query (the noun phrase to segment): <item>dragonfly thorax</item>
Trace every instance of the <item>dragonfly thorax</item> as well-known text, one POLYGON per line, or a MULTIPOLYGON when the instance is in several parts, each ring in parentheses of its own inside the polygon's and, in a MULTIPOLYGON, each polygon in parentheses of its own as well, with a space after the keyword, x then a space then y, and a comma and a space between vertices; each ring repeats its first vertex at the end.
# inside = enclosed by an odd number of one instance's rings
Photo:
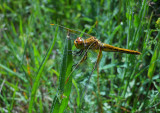
POLYGON ((92 35, 92 37, 85 39, 84 39, 80 37, 77 38, 74 42, 75 45, 77 49, 91 49, 95 50, 99 49, 99 43, 102 43, 94 37, 92 35))

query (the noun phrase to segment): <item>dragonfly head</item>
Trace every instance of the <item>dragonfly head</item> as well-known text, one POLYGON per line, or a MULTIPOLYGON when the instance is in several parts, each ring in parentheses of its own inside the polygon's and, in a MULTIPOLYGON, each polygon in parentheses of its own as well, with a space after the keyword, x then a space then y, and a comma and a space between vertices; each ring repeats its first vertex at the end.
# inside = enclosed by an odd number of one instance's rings
POLYGON ((79 37, 74 41, 74 45, 75 45, 77 49, 83 49, 84 47, 84 39, 80 37, 79 37))

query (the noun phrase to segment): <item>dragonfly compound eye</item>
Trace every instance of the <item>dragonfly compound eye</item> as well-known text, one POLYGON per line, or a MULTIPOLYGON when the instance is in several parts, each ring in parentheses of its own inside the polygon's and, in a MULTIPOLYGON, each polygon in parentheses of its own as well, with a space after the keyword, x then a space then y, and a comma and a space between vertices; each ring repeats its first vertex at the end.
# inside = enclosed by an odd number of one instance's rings
POLYGON ((76 48, 80 49, 84 48, 84 42, 83 38, 79 37, 74 41, 74 43, 76 47, 76 48))

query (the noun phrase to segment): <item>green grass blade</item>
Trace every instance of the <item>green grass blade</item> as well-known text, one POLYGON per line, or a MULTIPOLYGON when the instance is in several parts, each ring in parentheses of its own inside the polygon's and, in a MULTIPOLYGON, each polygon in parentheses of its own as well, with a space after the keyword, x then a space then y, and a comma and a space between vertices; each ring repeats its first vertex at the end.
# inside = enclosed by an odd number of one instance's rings
POLYGON ((17 90, 18 92, 18 87, 19 81, 17 81, 16 85, 16 89, 15 87, 14 92, 12 98, 13 98, 11 104, 10 108, 10 112, 11 112, 13 108, 16 95, 17 90))
POLYGON ((60 93, 55 96, 54 100, 53 101, 52 108, 51 106, 51 111, 49 112, 54 113, 58 113, 56 112, 62 113, 65 109, 68 103, 69 97, 71 91, 72 83, 72 77, 71 75, 66 85, 65 83, 67 76, 65 75, 68 75, 69 76, 71 72, 72 64, 73 60, 72 62, 73 58, 72 60, 72 55, 71 53, 70 55, 68 50, 71 50, 71 40, 67 40, 67 37, 65 41, 65 45, 64 49, 62 62, 60 71, 60 75, 59 79, 60 83, 59 90, 60 93), (60 94, 60 98, 58 95, 60 94), (63 99, 62 101, 60 100, 63 99))
MULTIPOLYGON (((72 69, 72 65, 73 61, 72 54, 69 54, 69 51, 66 52, 68 52, 67 55, 68 53, 67 58, 67 70, 66 75, 69 75, 65 77, 66 79, 65 80, 66 82, 67 77, 70 76, 68 82, 65 84, 64 90, 64 94, 63 94, 65 97, 63 99, 60 109, 59 113, 63 113, 63 112, 65 109, 67 107, 70 94, 72 85, 72 74, 70 77, 71 69, 72 69)), ((71 42, 71 40, 68 40, 67 44, 68 42, 68 50, 70 50, 72 49, 71 42)))
POLYGON ((68 47, 67 38, 65 41, 65 45, 64 49, 63 58, 60 70, 60 78, 59 76, 60 85, 59 90, 61 94, 64 92, 65 81, 65 77, 67 69, 67 61, 68 53, 67 55, 68 47))
POLYGON ((58 95, 56 95, 53 100, 53 102, 51 108, 50 113, 58 113, 59 112, 60 104, 59 100, 58 95))
POLYGON ((77 105, 79 108, 80 104, 80 93, 76 82, 73 78, 72 80, 73 84, 76 89, 77 93, 77 105))
POLYGON ((50 113, 58 113, 60 108, 60 101, 59 103, 60 98, 59 93, 60 91, 60 95, 61 93, 63 96, 65 81, 65 77, 67 65, 67 51, 68 45, 67 40, 65 40, 65 44, 64 49, 62 61, 60 71, 59 81, 60 81, 59 91, 58 90, 57 94, 54 99, 52 105, 50 113))
MULTIPOLYGON (((159 51, 160 45, 160 41, 159 41, 154 51, 154 53, 151 60, 148 72, 148 77, 151 79, 153 77, 156 66, 156 60, 158 59, 159 53, 160 49, 159 51)), ((159 37, 160 36, 160 32, 157 36, 159 37)))
POLYGON ((29 104, 29 113, 33 112, 32 111, 32 107, 34 102, 35 95, 38 88, 39 83, 41 76, 41 74, 48 59, 51 53, 56 41, 57 37, 57 35, 58 27, 57 27, 55 35, 50 48, 49 49, 49 50, 44 58, 42 63, 40 67, 39 68, 38 73, 35 78, 35 79, 31 93, 31 98, 29 104))
POLYGON ((0 68, 4 69, 5 70, 11 74, 16 76, 25 82, 27 82, 27 79, 23 76, 24 75, 17 72, 15 72, 10 69, 2 64, 0 64, 0 68))

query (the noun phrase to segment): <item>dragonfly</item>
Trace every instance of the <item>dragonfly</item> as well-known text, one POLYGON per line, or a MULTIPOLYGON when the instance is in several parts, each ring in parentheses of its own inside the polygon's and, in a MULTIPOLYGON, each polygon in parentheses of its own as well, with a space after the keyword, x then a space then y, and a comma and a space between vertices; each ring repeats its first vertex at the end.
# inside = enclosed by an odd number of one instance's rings
MULTIPOLYGON (((97 74, 99 70, 99 63, 102 56, 102 51, 107 52, 118 52, 123 53, 136 55, 140 55, 141 53, 141 52, 133 50, 122 48, 117 47, 104 43, 103 43, 94 36, 90 35, 86 33, 81 32, 76 30, 70 29, 66 27, 56 24, 50 24, 52 25, 56 25, 67 30, 68 32, 75 33, 75 34, 78 33, 78 34, 80 33, 88 37, 87 39, 84 38, 80 36, 81 37, 77 37, 74 41, 74 44, 77 49, 79 49, 79 51, 75 53, 80 55, 84 52, 82 51, 85 51, 85 54, 84 54, 82 59, 77 63, 79 64, 76 64, 76 67, 87 59, 87 54, 88 50, 97 51, 98 51, 98 53, 95 67, 97 67, 97 74)), ((66 82, 67 82, 71 74, 70 74, 67 79, 66 82)))

